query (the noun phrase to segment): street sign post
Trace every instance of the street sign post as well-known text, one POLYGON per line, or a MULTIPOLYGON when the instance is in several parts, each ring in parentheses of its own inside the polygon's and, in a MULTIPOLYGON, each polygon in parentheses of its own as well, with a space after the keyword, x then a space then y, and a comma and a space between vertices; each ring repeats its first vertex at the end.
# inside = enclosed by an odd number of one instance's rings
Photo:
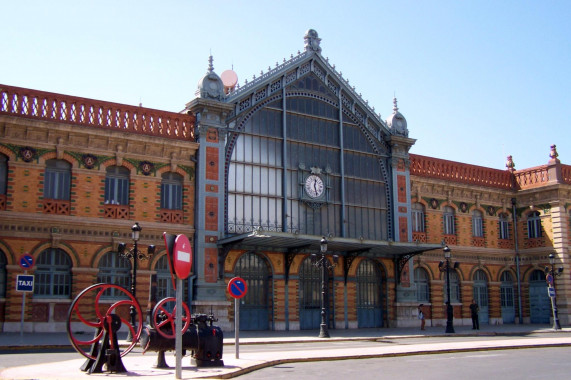
POLYGON ((17 275, 16 288, 17 291, 24 292, 33 292, 34 286, 34 275, 17 275))
POLYGON ((239 360, 239 303, 238 299, 239 299, 245 296, 247 292, 247 284, 242 278, 238 277, 234 277, 229 281, 228 286, 228 291, 231 296, 235 299, 235 319, 234 317, 235 325, 235 358, 239 360))
MULTIPOLYGON (((21 320, 20 327, 20 338, 24 337, 23 336, 25 313, 26 294, 29 292, 33 292, 34 286, 34 275, 26 275, 17 275, 16 284, 16 290, 22 292, 21 320)), ((21 258, 20 263, 23 261, 26 263, 25 265, 29 265, 28 269, 32 266, 33 262, 33 258, 29 255, 24 255, 23 258, 27 257, 23 260, 21 258), (31 260, 27 260, 29 256, 31 260)))
POLYGON ((190 274, 192 266, 192 249, 188 238, 183 233, 175 238, 173 249, 173 266, 177 277, 176 290, 175 340, 176 362, 175 376, 177 380, 182 378, 182 365, 181 367, 182 355, 182 300, 183 280, 187 278, 190 274))
POLYGON ((547 274, 546 277, 546 281, 550 287, 553 287, 554 283, 554 278, 552 274, 547 274))
POLYGON ((191 271, 192 261, 192 250, 191 245, 188 238, 183 234, 176 236, 173 251, 173 258, 174 270, 178 277, 182 279, 186 279, 189 275, 191 271))
POLYGON ((27 270, 32 268, 34 263, 33 256, 32 256, 28 254, 25 254, 21 256, 19 260, 19 264, 22 269, 27 270))
POLYGON ((550 298, 555 298, 556 296, 556 292, 555 288, 550 286, 549 288, 548 286, 548 294, 550 298))

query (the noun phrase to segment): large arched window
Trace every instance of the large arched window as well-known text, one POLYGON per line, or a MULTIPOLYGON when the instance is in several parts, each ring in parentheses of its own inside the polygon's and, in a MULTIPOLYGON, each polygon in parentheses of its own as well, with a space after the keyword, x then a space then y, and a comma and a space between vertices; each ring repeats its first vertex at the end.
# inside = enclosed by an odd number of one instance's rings
POLYGON ((412 228, 413 232, 425 232, 425 224, 424 219, 425 215, 424 210, 424 206, 420 203, 413 203, 411 209, 412 207, 412 228))
POLYGON ((127 168, 119 166, 112 166, 107 168, 105 182, 105 204, 124 205, 129 205, 129 177, 130 173, 127 168))
POLYGON ((71 295, 71 282, 72 278, 71 271, 72 264, 71 260, 66 252, 60 249, 54 248, 49 248, 39 254, 36 265, 34 291, 34 297, 59 298, 69 298, 71 295))
POLYGON ((454 210, 453 208, 449 206, 445 206, 443 211, 443 231, 445 235, 455 235, 455 215, 454 210))
POLYGON ((472 231, 473 237, 482 237, 484 236, 483 225, 483 216, 482 212, 478 210, 474 210, 472 214, 472 231))
POLYGON ((161 190, 161 209, 182 210, 182 198, 183 180, 182 176, 176 173, 172 172, 167 172, 162 175, 161 190))
POLYGON ((535 212, 530 213, 528 217, 527 223, 528 231, 528 238, 538 238, 542 236, 542 227, 541 223, 540 214, 538 211, 533 211, 535 212))
POLYGON ((6 296, 6 290, 7 274, 6 270, 7 260, 5 255, 3 251, 1 249, 0 252, 0 298, 5 298, 6 296))
POLYGON ((235 267, 235 272, 236 276, 241 277, 248 284, 248 290, 245 296, 240 299, 240 329, 247 330, 267 330, 269 327, 270 314, 269 313, 269 307, 271 291, 270 286, 270 274, 268 266, 262 257, 253 253, 246 253, 239 258, 235 267))
POLYGON ((504 213, 503 213, 499 215, 499 225, 498 223, 499 231, 499 238, 502 239, 510 239, 509 228, 509 219, 508 214, 504 213))
POLYGON ((423 268, 418 267, 414 271, 414 276, 416 285, 416 289, 417 301, 421 303, 426 303, 430 302, 430 296, 429 279, 427 271, 423 268))
MULTIPOLYGON (((451 270, 450 273, 450 299, 451 303, 460 303, 461 301, 460 290, 460 281, 457 272, 451 270)), ((444 276, 446 276, 446 273, 444 273, 444 276)))
POLYGON ((0 153, 0 210, 4 210, 6 205, 7 183, 8 166, 7 161, 8 163, 8 158, 4 155, 0 153))
POLYGON ((71 164, 63 160, 51 159, 46 161, 46 166, 44 180, 44 199, 63 200, 70 200, 71 172, 71 164))
POLYGON ((157 290, 156 297, 158 302, 163 299, 169 297, 175 297, 175 291, 168 262, 168 256, 165 254, 158 259, 156 264, 155 269, 157 273, 157 290))
POLYGON ((390 211, 388 204, 390 176, 387 171, 388 144, 372 142, 384 137, 371 127, 373 119, 362 118, 343 111, 344 107, 337 92, 311 73, 298 80, 293 78, 283 100, 280 87, 272 87, 279 96, 256 102, 256 109, 246 117, 236 118, 236 128, 229 140, 226 165, 228 172, 228 196, 226 204, 227 230, 230 234, 248 232, 259 226, 267 230, 323 236, 329 234, 341 237, 386 240, 391 236, 392 223, 388 222, 390 211))
MULTIPOLYGON (((105 254, 101 259, 98 266, 99 270, 97 278, 97 283, 107 283, 119 285, 128 291, 130 291, 131 281, 130 277, 131 267, 131 263, 129 259, 122 258, 117 252, 111 251, 105 254)), ((124 297, 123 293, 115 289, 109 289, 104 295, 105 298, 113 298, 124 297)))

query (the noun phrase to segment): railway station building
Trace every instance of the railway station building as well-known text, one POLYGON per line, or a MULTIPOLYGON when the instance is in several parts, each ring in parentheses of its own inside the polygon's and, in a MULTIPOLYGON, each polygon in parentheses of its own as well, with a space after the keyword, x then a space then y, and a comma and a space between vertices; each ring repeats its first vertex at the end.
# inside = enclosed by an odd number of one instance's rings
POLYGON ((451 303, 455 326, 471 326, 469 305, 474 298, 479 305, 481 324, 552 323, 552 308, 546 267, 554 273, 560 324, 568 326, 571 295, 570 241, 571 237, 571 166, 560 163, 556 146, 544 147, 546 160, 535 167, 519 170, 510 156, 503 171, 460 162, 462 157, 443 159, 414 155, 414 125, 409 126, 395 99, 389 117, 382 119, 323 55, 317 31, 307 30, 301 52, 241 86, 216 73, 211 56, 205 76, 199 79, 195 95, 176 113, 0 84, 0 331, 19 331, 23 293, 16 290, 16 276, 25 272, 35 276, 35 290, 27 296, 25 331, 64 331, 69 306, 78 293, 93 283, 108 282, 130 288, 136 270, 136 296, 145 311, 150 312, 151 277, 157 284, 157 298, 174 295, 162 233, 187 235, 193 246, 193 269, 185 285, 185 300, 194 312, 214 313, 224 331, 233 330, 234 302, 226 288, 231 278, 242 277, 248 285, 247 295, 240 299, 240 330, 295 330, 320 328, 322 288, 325 284, 325 320, 330 329, 374 328, 418 326, 417 307, 421 303, 429 327, 446 325, 446 301, 451 303), (133 246, 132 226, 142 227, 136 242, 140 250, 157 247, 147 260, 128 261, 119 254, 121 243, 133 246), (33 256, 34 266, 26 270, 19 265, 23 255, 33 256), (319 261, 322 239, 327 243, 323 261, 319 261))

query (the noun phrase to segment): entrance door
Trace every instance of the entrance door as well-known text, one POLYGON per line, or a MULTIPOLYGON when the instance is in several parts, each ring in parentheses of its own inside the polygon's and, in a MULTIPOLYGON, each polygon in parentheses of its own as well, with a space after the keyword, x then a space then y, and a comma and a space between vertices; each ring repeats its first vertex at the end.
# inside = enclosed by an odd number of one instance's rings
POLYGON ((299 280, 300 292, 300 329, 319 329, 321 321, 321 276, 320 269, 313 265, 309 257, 303 261, 300 270, 299 280))
POLYGON ((551 305, 547 290, 547 284, 545 278, 545 274, 540 270, 536 270, 531 274, 529 286, 530 308, 530 323, 546 324, 550 323, 551 309, 551 305))
POLYGON ((235 269, 236 276, 241 277, 247 284, 248 290, 245 296, 239 300, 240 304, 240 324, 239 328, 242 330, 269 330, 269 288, 270 284, 268 267, 264 260, 259 255, 252 253, 248 253, 241 256, 238 260, 235 269))
POLYGON ((504 325, 505 324, 511 324, 515 323, 515 312, 514 297, 513 278, 510 272, 504 271, 501 276, 500 296, 501 300, 501 312, 504 325))
POLYGON ((481 270, 477 270, 474 275, 474 280, 473 297, 476 301, 479 306, 479 323, 489 323, 488 291, 487 280, 487 275, 481 270))
POLYGON ((358 327, 363 328, 382 327, 381 288, 381 278, 378 270, 373 262, 369 260, 364 260, 359 265, 357 269, 357 309, 358 327))

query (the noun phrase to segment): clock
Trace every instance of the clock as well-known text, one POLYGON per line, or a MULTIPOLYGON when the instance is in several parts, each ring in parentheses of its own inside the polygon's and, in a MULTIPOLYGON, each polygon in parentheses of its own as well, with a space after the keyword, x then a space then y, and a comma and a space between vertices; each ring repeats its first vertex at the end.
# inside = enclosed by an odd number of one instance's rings
POLYGON ((324 192, 324 185, 323 181, 318 175, 313 174, 306 177, 304 188, 307 195, 312 198, 319 198, 324 192))

